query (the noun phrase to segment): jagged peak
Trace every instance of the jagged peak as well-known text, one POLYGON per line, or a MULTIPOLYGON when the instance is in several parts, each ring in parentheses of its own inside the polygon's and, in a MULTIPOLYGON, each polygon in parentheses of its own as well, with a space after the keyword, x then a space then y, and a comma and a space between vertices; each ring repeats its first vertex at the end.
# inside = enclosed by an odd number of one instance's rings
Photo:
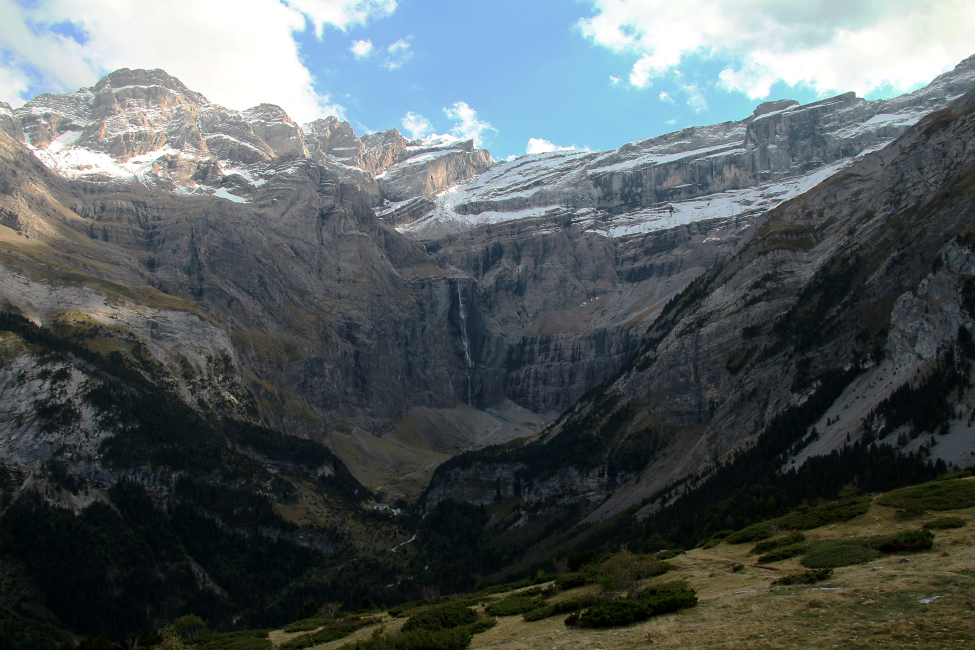
POLYGON ((760 104, 753 111, 752 117, 758 117, 769 113, 787 109, 800 104, 797 100, 789 99, 781 99, 777 100, 767 101, 760 104))
POLYGON ((294 122, 283 108, 275 104, 266 103, 262 103, 258 105, 247 109, 242 112, 243 117, 249 121, 260 120, 268 122, 283 122, 289 124, 295 124, 294 122))
POLYGON ((348 121, 343 121, 333 115, 329 115, 324 118, 318 118, 301 126, 306 134, 317 135, 346 132, 353 137, 357 137, 353 128, 348 121))
POLYGON ((142 87, 159 86, 172 91, 184 97, 188 101, 202 105, 209 103, 205 96, 190 89, 178 79, 161 69, 137 69, 121 68, 110 73, 101 79, 91 90, 97 93, 111 89, 115 90, 132 87, 142 87))

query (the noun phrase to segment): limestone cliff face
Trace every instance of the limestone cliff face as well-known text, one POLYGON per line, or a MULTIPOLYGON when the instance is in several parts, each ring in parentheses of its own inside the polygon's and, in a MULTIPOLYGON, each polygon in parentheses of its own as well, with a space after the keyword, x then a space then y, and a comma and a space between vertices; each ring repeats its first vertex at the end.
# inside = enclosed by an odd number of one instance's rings
POLYGON ((62 95, 41 95, 5 117, 2 128, 19 140, 22 132, 49 167, 70 178, 103 182, 119 180, 151 185, 159 180, 169 181, 169 189, 209 194, 222 189, 247 193, 262 175, 275 173, 277 159, 307 158, 328 169, 345 183, 359 187, 373 207, 383 201, 433 195, 486 169, 493 163, 487 150, 475 150, 470 143, 444 143, 409 142, 394 130, 358 138, 349 124, 331 116, 301 127, 279 106, 264 103, 241 112, 214 104, 162 70, 119 70, 110 74, 93 87, 62 95), (436 163, 410 164, 410 159, 435 152, 444 159, 436 163), (377 176, 396 166, 389 181, 377 182, 377 176), (226 177, 236 174, 237 178, 228 182, 226 177))
POLYGON ((421 146, 408 149, 410 157, 386 169, 379 179, 381 190, 385 198, 395 202, 407 200, 416 197, 432 198, 447 188, 478 175, 490 167, 493 162, 489 153, 485 150, 475 150, 472 141, 466 141, 443 148, 428 149, 421 146))
MULTIPOLYGON (((975 219, 972 178, 975 167, 975 92, 948 108, 926 117, 889 146, 857 162, 846 171, 761 217, 728 257, 720 260, 659 312, 634 358, 611 380, 579 402, 532 447, 496 450, 449 465, 435 476, 425 498, 429 506, 449 497, 481 502, 497 498, 489 483, 499 477, 551 478, 544 460, 563 449, 562 438, 570 436, 573 445, 592 444, 606 460, 618 463, 627 440, 653 430, 652 445, 640 444, 648 464, 588 514, 592 522, 639 503, 681 478, 700 471, 753 443, 775 416, 809 398, 828 374, 858 368, 856 377, 813 426, 823 434, 808 437, 782 464, 797 467, 810 455, 827 453, 857 440, 876 427, 870 412, 904 383, 932 371, 939 357, 965 332, 975 330, 965 288, 975 270, 975 253, 955 237, 970 230, 975 219)), ((964 423, 951 421, 948 435, 962 436, 958 445, 936 452, 950 462, 964 463, 973 446, 964 423)), ((974 398, 970 390, 951 395, 968 409, 974 398)), ((586 492, 568 485, 565 492, 570 502, 586 492)), ((565 463, 591 468, 590 458, 565 463)))
POLYGON ((464 304, 471 353, 475 403, 487 405, 502 395, 534 411, 557 413, 572 405, 584 392, 610 375, 634 353, 644 331, 664 302, 675 292, 730 251, 747 225, 748 220, 705 221, 674 229, 618 240, 588 230, 565 216, 552 216, 540 223, 509 223, 476 229, 467 235, 448 236, 427 247, 439 267, 463 270, 465 277, 456 278, 458 305, 451 309, 451 318, 459 325, 459 304, 464 304))
MULTIPOLYGON (((792 367, 758 360, 757 341, 741 339, 743 328, 767 329, 801 289, 800 283, 827 260, 852 225, 838 216, 828 227, 798 223, 756 232, 754 224, 776 206, 804 205, 817 182, 867 175, 865 151, 889 140, 971 83, 972 60, 920 92, 884 104, 843 96, 805 107, 786 101, 760 106, 748 120, 676 132, 607 152, 558 152, 497 163, 470 142, 408 141, 395 130, 358 137, 349 125, 332 117, 299 128, 280 107, 264 104, 240 113, 212 104, 161 71, 120 71, 75 94, 39 97, 6 117, 0 174, 1 263, 31 288, 3 287, 7 303, 48 323, 66 309, 52 288, 58 277, 81 278, 92 287, 107 287, 87 310, 107 325, 125 309, 193 312, 225 337, 190 336, 192 353, 148 345, 159 362, 179 367, 183 355, 203 372, 205 358, 229 355, 264 420, 285 431, 338 445, 355 434, 358 455, 383 460, 410 410, 446 411, 473 423, 483 410, 513 403, 549 422, 640 354, 639 372, 602 418, 639 403, 647 407, 626 426, 660 430, 669 450, 650 470, 622 469, 611 459, 539 478, 528 463, 498 470, 512 486, 517 473, 525 494, 548 498, 560 484, 580 503, 597 503, 623 485, 627 494, 643 494, 745 442, 792 398, 771 385, 792 367), (741 283, 750 295, 722 307, 729 315, 683 320, 663 345, 674 356, 652 362, 658 373, 647 375, 645 337, 656 332, 667 301, 697 278, 712 284, 743 239, 761 244, 761 267, 712 287, 715 301, 741 283), (19 127, 33 149, 17 141, 19 127)), ((152 330, 125 319, 135 337, 152 337, 152 330)), ((451 483, 444 478, 437 489, 449 496, 451 483)))
POLYGON ((849 93, 806 105, 789 100, 761 104, 747 119, 706 126, 697 126, 631 143, 607 152, 574 151, 532 155, 500 163, 439 200, 429 211, 401 229, 419 239, 435 239, 449 232, 464 232, 474 223, 524 218, 526 210, 539 214, 548 209, 574 210, 580 217, 592 210, 626 221, 637 212, 644 223, 659 220, 663 209, 680 218, 683 206, 713 217, 746 214, 774 208, 790 183, 801 183, 805 190, 851 163, 855 158, 886 145, 931 111, 946 107, 975 85, 975 57, 971 57, 918 91, 891 99, 868 101, 849 93))

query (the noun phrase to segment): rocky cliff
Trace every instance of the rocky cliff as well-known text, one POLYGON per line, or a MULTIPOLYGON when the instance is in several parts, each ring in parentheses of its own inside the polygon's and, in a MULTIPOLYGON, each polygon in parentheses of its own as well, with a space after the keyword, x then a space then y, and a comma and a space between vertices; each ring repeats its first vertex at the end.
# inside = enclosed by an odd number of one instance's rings
MULTIPOLYGON (((534 432, 630 360, 670 297, 732 252, 757 216, 840 172, 973 84, 972 59, 915 94, 874 103, 847 95, 806 106, 783 102, 761 106, 745 121, 695 128, 627 145, 614 152, 557 152, 497 163, 469 142, 408 141, 394 130, 362 136, 334 117, 299 126, 280 107, 264 104, 239 113, 213 104, 162 71, 121 70, 74 94, 41 96, 13 111, 0 111, 5 156, 0 179, 4 266, 11 271, 3 295, 9 305, 46 324, 74 311, 136 335, 159 362, 179 369, 185 357, 196 373, 207 373, 207 359, 227 354, 265 423, 330 445, 374 486, 407 475, 421 483, 445 454, 534 432), (201 319, 197 335, 166 333, 172 305, 201 319), (60 276, 89 289, 83 300, 59 291, 60 276), (179 349, 161 344, 168 337, 189 340, 179 349)), ((699 412, 710 414, 711 402, 693 398, 699 412)), ((185 395, 188 380, 176 373, 185 395)))
POLYGON ((957 467, 970 465, 975 454, 975 432, 967 415, 975 405, 971 381, 975 259, 972 234, 975 216, 975 91, 949 107, 928 115, 887 146, 759 218, 733 251, 671 299, 647 328, 639 350, 617 375, 584 397, 538 438, 459 456, 440 467, 423 499, 427 509, 449 498, 490 504, 517 497, 527 503, 512 527, 553 520, 561 509, 576 503, 577 521, 595 522, 631 507, 641 516, 649 515, 696 485, 707 491, 707 478, 749 448, 761 449, 776 471, 802 467, 808 459, 844 449, 868 450, 883 443, 905 454, 919 452, 957 467))

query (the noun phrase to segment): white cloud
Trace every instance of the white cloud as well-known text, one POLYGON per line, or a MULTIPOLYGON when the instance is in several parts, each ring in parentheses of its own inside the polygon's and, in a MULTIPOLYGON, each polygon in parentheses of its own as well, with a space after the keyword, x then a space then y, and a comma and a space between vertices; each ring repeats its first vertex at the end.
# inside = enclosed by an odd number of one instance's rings
POLYGON ((696 112, 700 112, 708 109, 708 105, 706 99, 697 84, 686 84, 681 85, 681 89, 687 96, 687 102, 689 107, 696 112))
POLYGON ((847 0, 743 0, 733 3, 720 0, 589 0, 595 15, 579 22, 582 33, 592 41, 614 51, 638 57, 631 70, 629 83, 644 88, 655 78, 669 73, 691 56, 735 61, 719 75, 722 86, 747 93, 752 98, 765 97, 774 83, 807 84, 818 92, 853 90, 862 95, 887 85, 902 91, 925 82, 975 52, 975 4, 968 0, 863 0, 851 2, 847 0))
POLYGON ((443 108, 444 112, 449 119, 455 120, 456 124, 450 130, 450 134, 458 140, 473 140, 475 147, 481 148, 491 132, 497 132, 497 130, 487 122, 479 119, 475 110, 470 107, 466 102, 458 101, 450 108, 443 108))
POLYGON ((611 74, 609 78, 612 85, 616 85, 620 83, 621 79, 618 77, 612 75, 611 74))
POLYGON ((433 126, 429 121, 421 115, 412 112, 408 112, 400 121, 405 131, 409 132, 411 139, 419 139, 424 138, 433 132, 433 126))
POLYGON ((405 131, 409 132, 412 139, 424 139, 432 143, 436 142, 447 143, 469 140, 473 140, 475 147, 482 148, 492 132, 498 132, 491 124, 479 118, 476 111, 465 102, 460 101, 455 103, 452 107, 443 109, 444 115, 455 123, 445 134, 435 134, 433 124, 420 114, 409 112, 400 120, 405 131))
POLYGON ((411 58, 413 54, 410 42, 406 39, 399 39, 387 48, 387 52, 388 56, 382 66, 390 70, 394 70, 400 68, 407 60, 411 58))
POLYGON ((359 59, 368 57, 373 51, 373 43, 369 40, 355 40, 349 50, 354 54, 354 56, 359 59))
POLYGON ((660 102, 661 101, 667 102, 671 104, 675 104, 675 101, 671 95, 667 91, 662 91, 659 95, 660 102))
POLYGON ((296 121, 303 122, 330 114, 342 115, 342 107, 314 89, 314 77, 302 62, 293 33, 305 30, 308 20, 320 36, 326 23, 342 30, 366 22, 369 18, 386 16, 396 8, 395 0, 181 0, 153 3, 119 2, 115 0, 51 0, 24 6, 14 0, 0 0, 0 50, 8 54, 0 63, 0 98, 19 106, 26 98, 25 80, 59 93, 94 84, 103 74, 119 68, 162 68, 215 102, 240 110, 266 101, 282 105, 296 121), (84 44, 42 28, 69 20, 88 33, 84 44))
POLYGON ((317 37, 322 38, 324 25, 331 25, 343 30, 353 25, 362 25, 372 18, 390 15, 397 7, 397 0, 284 0, 285 3, 307 16, 315 28, 317 37))
POLYGON ((547 153, 556 151, 571 150, 576 148, 571 146, 567 147, 558 146, 547 140, 539 138, 530 138, 526 148, 526 153, 530 154, 547 153))

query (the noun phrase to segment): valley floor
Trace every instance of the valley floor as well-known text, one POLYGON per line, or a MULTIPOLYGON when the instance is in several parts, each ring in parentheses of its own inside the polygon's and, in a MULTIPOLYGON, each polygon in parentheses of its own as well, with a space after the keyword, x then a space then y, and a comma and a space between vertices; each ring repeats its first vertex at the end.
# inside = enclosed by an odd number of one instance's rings
MULTIPOLYGON (((830 581, 811 586, 771 586, 774 579, 804 570, 797 558, 766 565, 758 564, 750 543, 735 545, 724 543, 709 550, 695 549, 668 561, 675 568, 653 582, 687 581, 698 593, 699 605, 624 628, 601 630, 570 628, 560 616, 529 623, 520 616, 501 617, 495 627, 474 637, 470 647, 497 650, 619 650, 651 647, 668 648, 952 648, 973 647, 975 636, 975 507, 946 513, 963 518, 968 525, 958 530, 937 530, 933 548, 926 552, 888 555, 869 563, 836 569, 830 581), (739 562, 745 568, 732 571, 739 562)), ((874 502, 867 513, 853 520, 806 531, 810 541, 864 537, 917 529, 938 514, 907 518, 874 502)), ((315 650, 337 650, 347 643, 368 639, 379 626, 372 626, 342 640, 319 646, 315 650)), ((387 618, 381 623, 387 633, 396 633, 406 620, 387 618)), ((568 598, 598 587, 592 585, 561 593, 554 600, 568 598)), ((275 646, 294 636, 275 631, 270 637, 275 646)))

